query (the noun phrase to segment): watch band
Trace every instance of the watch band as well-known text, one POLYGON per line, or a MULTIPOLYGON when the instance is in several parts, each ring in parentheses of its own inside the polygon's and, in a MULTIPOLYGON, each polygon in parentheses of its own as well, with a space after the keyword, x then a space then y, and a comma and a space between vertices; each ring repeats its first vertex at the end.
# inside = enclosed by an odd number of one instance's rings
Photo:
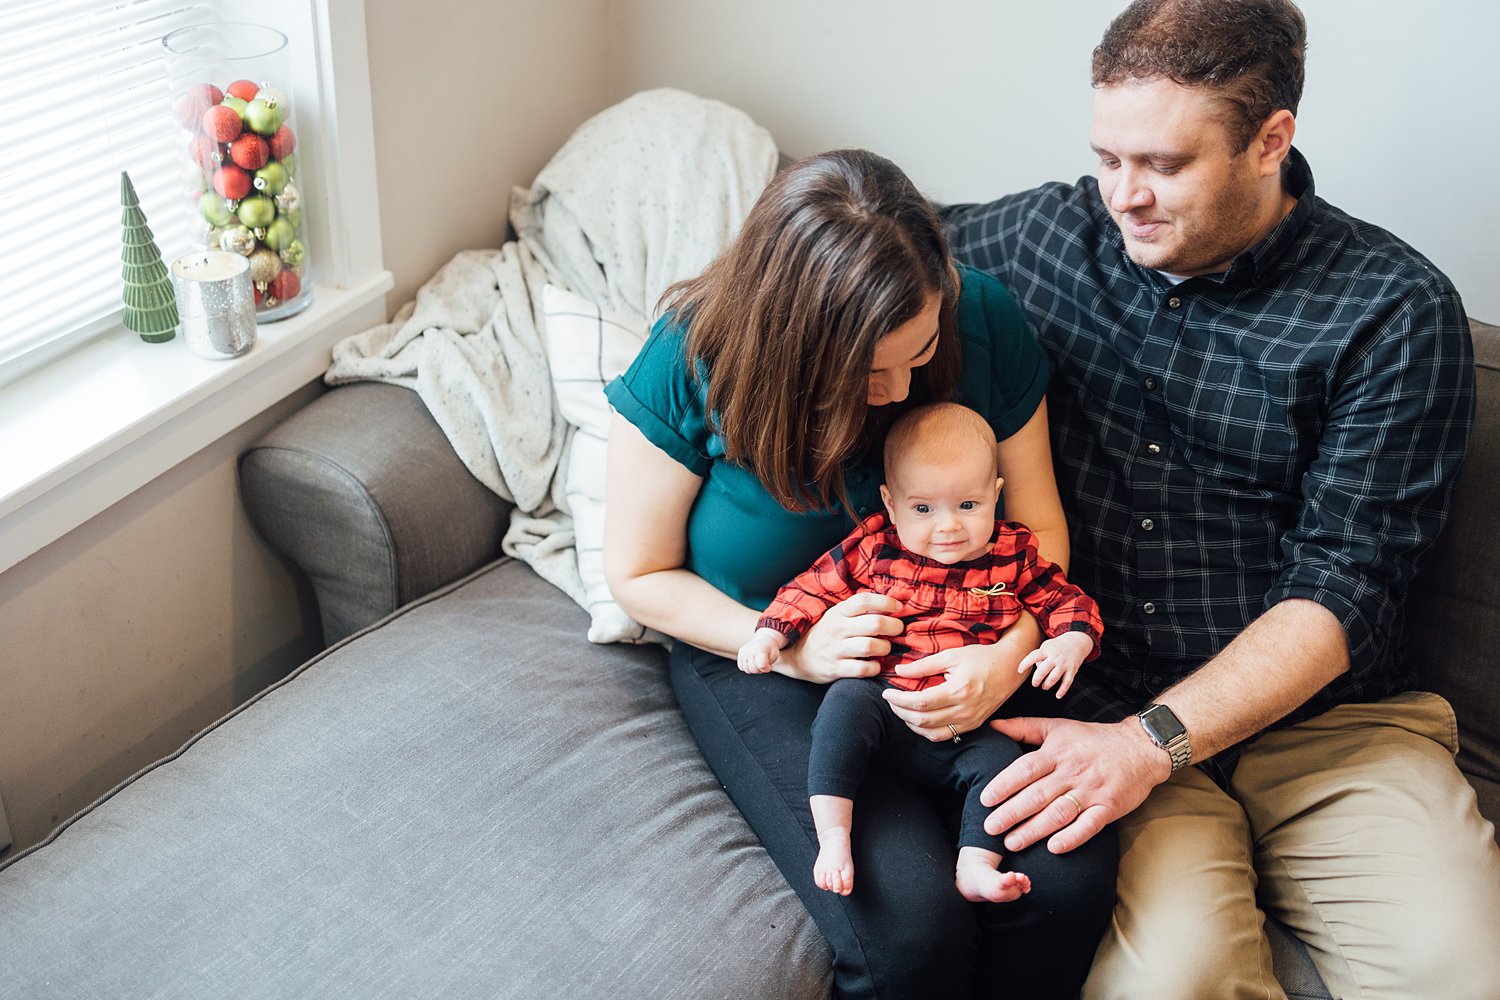
POLYGON ((1192 762, 1192 751, 1188 733, 1171 709, 1164 705, 1152 704, 1137 714, 1149 738, 1170 755, 1172 773, 1192 762))

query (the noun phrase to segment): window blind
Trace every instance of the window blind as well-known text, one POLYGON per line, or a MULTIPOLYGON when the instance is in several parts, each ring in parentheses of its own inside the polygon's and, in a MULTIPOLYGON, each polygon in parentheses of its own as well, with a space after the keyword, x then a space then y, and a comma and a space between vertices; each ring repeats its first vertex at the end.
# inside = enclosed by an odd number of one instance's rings
POLYGON ((121 311, 121 243, 120 170, 128 170, 164 262, 189 249, 193 227, 193 201, 184 189, 184 142, 173 123, 161 37, 181 26, 218 20, 217 3, 186 0, 25 0, 0 4, 0 183, 0 371, 69 337, 100 327, 121 311))

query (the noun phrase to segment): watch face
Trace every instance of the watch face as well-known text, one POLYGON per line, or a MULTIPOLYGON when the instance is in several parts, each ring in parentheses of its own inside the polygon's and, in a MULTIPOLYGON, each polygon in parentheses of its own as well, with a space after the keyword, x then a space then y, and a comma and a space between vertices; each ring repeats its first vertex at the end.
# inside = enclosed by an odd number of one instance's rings
POLYGON ((1144 723, 1156 739, 1163 744, 1169 743, 1173 740, 1185 735, 1185 728, 1169 708, 1162 705, 1154 705, 1143 713, 1141 717, 1144 723))

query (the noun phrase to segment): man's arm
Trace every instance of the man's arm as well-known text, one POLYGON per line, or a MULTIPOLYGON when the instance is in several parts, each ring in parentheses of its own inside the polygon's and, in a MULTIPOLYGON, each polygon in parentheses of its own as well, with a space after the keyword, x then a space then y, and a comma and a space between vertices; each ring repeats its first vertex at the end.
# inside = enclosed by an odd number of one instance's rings
MULTIPOLYGON (((1382 667, 1417 560, 1438 536, 1467 443, 1473 412, 1472 353, 1461 308, 1450 289, 1430 283, 1371 310, 1381 322, 1353 343, 1338 374, 1316 456, 1304 477, 1301 514, 1282 540, 1285 567, 1266 596, 1267 610, 1208 663, 1158 697, 1187 728, 1195 761, 1204 759, 1272 725, 1347 671, 1358 681, 1370 678, 1382 667)), ((1030 719, 996 722, 996 727, 1016 740, 1041 746, 1002 772, 985 790, 983 802, 999 806, 985 824, 994 833, 1014 828, 1006 845, 1015 850, 1056 831, 1048 848, 1069 851, 1142 802, 1150 789, 1170 776, 1170 759, 1147 735, 1136 718, 1109 725, 1030 719)))
MULTIPOLYGON (((997 808, 984 823, 993 834, 1011 830, 1005 841, 1008 850, 1019 850, 1052 834, 1047 846, 1054 854, 1070 851, 1093 837, 1108 823, 1135 809, 1156 785, 1168 780, 1172 772, 1170 755, 1152 741, 1134 715, 1115 724, 1086 723, 1063 719, 1027 718, 997 720, 993 727, 1018 742, 1040 746, 997 775, 984 790, 981 801, 997 808)), ((1314 601, 1294 599, 1275 605, 1240 634, 1215 658, 1156 699, 1173 710, 1189 731, 1194 758, 1202 760, 1245 739, 1285 716, 1349 668, 1345 631, 1331 613, 1314 601)))

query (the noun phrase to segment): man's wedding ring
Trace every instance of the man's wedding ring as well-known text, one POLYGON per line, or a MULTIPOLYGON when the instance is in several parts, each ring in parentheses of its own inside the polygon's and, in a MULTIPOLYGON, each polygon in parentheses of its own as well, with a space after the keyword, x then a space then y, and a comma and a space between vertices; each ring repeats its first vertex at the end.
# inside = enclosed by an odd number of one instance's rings
POLYGON ((1079 799, 1070 792, 1065 792, 1061 795, 1072 803, 1075 808, 1075 818, 1082 813, 1083 807, 1079 799))

